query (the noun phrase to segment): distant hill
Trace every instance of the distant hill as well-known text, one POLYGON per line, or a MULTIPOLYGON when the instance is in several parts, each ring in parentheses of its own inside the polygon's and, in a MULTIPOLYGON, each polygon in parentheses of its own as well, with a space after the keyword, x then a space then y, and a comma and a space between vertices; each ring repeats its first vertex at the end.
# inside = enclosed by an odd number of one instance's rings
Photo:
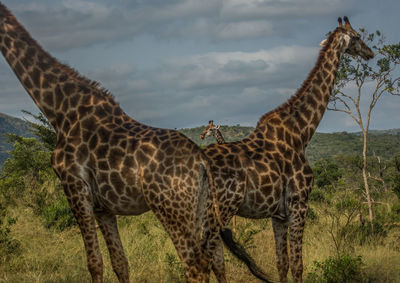
POLYGON ((8 139, 6 135, 7 133, 11 133, 22 136, 27 137, 32 137, 33 135, 29 129, 29 125, 24 120, 17 118, 1 113, 0 114, 0 168, 5 160, 9 157, 8 153, 12 148, 12 144, 8 143, 8 139))
MULTIPOLYGON (((306 152, 307 157, 310 162, 314 162, 320 159, 331 157, 337 155, 361 155, 362 151, 362 137, 361 133, 355 133, 339 132, 337 133, 316 133, 308 146, 306 152)), ((390 159, 396 154, 400 153, 400 129, 392 129, 390 130, 374 130, 370 131, 369 140, 369 146, 368 155, 372 156, 374 152, 383 159, 390 159)), ((23 136, 33 136, 29 129, 28 124, 23 120, 0 113, 0 168, 8 156, 8 152, 12 149, 12 145, 7 142, 6 133, 11 133, 23 136)), ((227 126, 222 125, 220 129, 226 141, 236 141, 244 138, 250 134, 254 129, 253 127, 247 127, 238 125, 234 126, 227 126)), ((211 136, 202 141, 199 136, 206 126, 201 127, 182 129, 180 131, 201 146, 205 146, 216 141, 211 136)))
MULTIPOLYGON (((313 137, 306 150, 306 154, 307 158, 310 162, 314 162, 320 159, 331 157, 338 155, 362 155, 362 137, 361 133, 349 133, 345 132, 329 133, 316 133, 313 137)), ((392 129, 390 130, 371 130, 369 136, 369 148, 367 154, 371 157, 374 152, 383 159, 391 159, 395 154, 400 153, 400 129, 392 129)), ((231 126, 221 126, 220 129, 226 141, 234 141, 242 139, 251 133, 254 129, 253 127, 231 126)), ((188 129, 181 129, 180 131, 189 137, 198 144, 202 146, 215 142, 215 139, 211 137, 201 140, 199 136, 205 127, 206 126, 188 129)))

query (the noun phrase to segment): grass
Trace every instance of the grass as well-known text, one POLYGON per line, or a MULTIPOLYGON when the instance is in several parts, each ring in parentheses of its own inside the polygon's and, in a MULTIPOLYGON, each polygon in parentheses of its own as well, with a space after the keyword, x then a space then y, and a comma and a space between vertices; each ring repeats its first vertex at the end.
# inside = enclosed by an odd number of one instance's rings
MULTIPOLYGON (((86 266, 86 259, 79 229, 75 227, 66 231, 60 232, 46 229, 39 218, 28 208, 10 210, 12 217, 17 217, 17 222, 12 227, 12 237, 18 240, 21 245, 21 254, 10 257, 7 261, 0 262, 0 282, 90 282, 90 276, 86 266)), ((124 247, 130 266, 130 278, 132 282, 183 282, 182 270, 178 257, 170 240, 162 227, 151 213, 135 217, 119 217, 120 232, 124 247)), ((388 235, 379 244, 369 243, 363 246, 355 245, 348 252, 362 256, 365 271, 370 282, 400 282, 400 227, 390 229, 388 235)), ((272 229, 270 220, 247 220, 245 225, 244 218, 238 218, 238 228, 235 236, 244 241, 248 251, 256 261, 274 280, 278 279, 275 263, 275 247, 272 229)), ((303 250, 304 260, 304 276, 310 271, 315 261, 321 261, 335 254, 335 248, 329 233, 330 226, 329 218, 319 214, 317 220, 308 222, 305 229, 303 250)), ((228 282, 248 283, 259 282, 249 272, 246 267, 232 256, 229 252, 225 250, 226 272, 228 282)), ((100 243, 103 256, 105 282, 118 282, 113 272, 106 247, 102 237, 99 232, 100 243)), ((211 282, 217 282, 212 274, 211 282)))

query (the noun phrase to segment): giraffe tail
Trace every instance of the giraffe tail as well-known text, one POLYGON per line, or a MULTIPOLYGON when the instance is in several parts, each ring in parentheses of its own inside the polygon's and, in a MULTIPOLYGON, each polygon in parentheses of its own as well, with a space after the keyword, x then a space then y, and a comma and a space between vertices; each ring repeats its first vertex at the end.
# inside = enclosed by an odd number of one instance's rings
POLYGON ((245 263, 248 267, 251 273, 256 277, 262 281, 267 282, 272 282, 264 272, 259 268, 251 257, 240 244, 236 242, 233 238, 232 232, 230 229, 226 228, 225 229, 220 231, 220 236, 221 234, 222 239, 226 246, 237 258, 245 263))

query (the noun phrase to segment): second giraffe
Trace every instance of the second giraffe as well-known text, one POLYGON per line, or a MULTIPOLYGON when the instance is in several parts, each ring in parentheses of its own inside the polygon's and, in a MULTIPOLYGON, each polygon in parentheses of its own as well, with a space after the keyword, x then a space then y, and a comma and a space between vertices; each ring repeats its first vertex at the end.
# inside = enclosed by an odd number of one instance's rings
MULTIPOLYGON (((315 65, 301 87, 289 100, 279 107, 267 113, 261 117, 254 131, 246 138, 237 142, 217 144, 213 143, 206 148, 205 152, 212 162, 212 171, 217 186, 218 196, 222 220, 227 224, 233 215, 257 219, 271 217, 275 237, 276 249, 276 261, 280 282, 287 282, 287 274, 290 266, 292 275, 295 282, 302 282, 303 265, 302 256, 302 245, 303 233, 308 205, 308 199, 313 183, 313 172, 305 157, 305 149, 323 116, 332 91, 341 56, 344 52, 368 60, 373 58, 374 54, 366 44, 362 41, 360 36, 351 26, 346 16, 343 22, 339 17, 339 25, 322 44, 322 49, 315 65), (290 256, 287 242, 288 230, 289 230, 290 256)), ((223 257, 221 248, 217 257, 223 257)))

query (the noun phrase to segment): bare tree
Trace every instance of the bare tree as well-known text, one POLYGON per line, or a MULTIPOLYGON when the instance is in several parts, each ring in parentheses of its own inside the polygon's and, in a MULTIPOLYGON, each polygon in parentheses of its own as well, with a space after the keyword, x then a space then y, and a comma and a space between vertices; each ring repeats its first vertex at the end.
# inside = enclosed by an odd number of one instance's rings
POLYGON ((400 63, 400 42, 395 44, 385 44, 385 38, 381 32, 369 33, 364 29, 360 29, 361 36, 366 43, 372 46, 375 53, 375 59, 367 61, 348 55, 342 57, 336 80, 335 88, 329 105, 328 110, 343 112, 350 116, 359 125, 363 139, 363 149, 362 153, 363 163, 362 172, 365 189, 365 196, 367 201, 369 212, 369 219, 372 223, 374 219, 373 201, 371 197, 368 181, 367 166, 367 144, 372 112, 377 103, 383 95, 400 95, 400 75, 397 68, 400 63), (369 106, 365 110, 361 104, 362 99, 369 99, 369 106), (346 86, 352 86, 356 88, 356 91, 352 91, 346 86))

